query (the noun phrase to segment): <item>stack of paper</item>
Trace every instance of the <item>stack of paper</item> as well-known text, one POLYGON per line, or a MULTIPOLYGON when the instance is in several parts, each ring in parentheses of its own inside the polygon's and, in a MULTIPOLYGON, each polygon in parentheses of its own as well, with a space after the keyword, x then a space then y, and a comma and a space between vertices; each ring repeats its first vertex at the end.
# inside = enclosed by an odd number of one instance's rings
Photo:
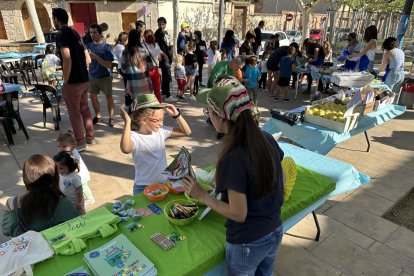
POLYGON ((150 276, 157 275, 157 271, 152 262, 137 248, 129 241, 125 235, 121 234, 106 244, 96 249, 84 254, 84 260, 95 275, 131 275, 150 276))

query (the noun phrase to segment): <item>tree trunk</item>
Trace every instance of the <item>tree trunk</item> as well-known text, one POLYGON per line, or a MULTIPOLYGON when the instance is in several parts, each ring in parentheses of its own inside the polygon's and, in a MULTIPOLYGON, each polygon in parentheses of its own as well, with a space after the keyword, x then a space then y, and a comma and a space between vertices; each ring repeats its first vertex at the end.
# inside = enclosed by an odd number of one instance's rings
POLYGON ((219 47, 220 47, 222 39, 223 39, 223 34, 224 16, 224 7, 225 3, 224 0, 219 0, 219 11, 218 28, 218 36, 217 34, 218 39, 218 43, 219 47))
POLYGON ((29 15, 32 21, 32 22, 36 36, 37 42, 40 43, 44 44, 45 42, 44 34, 43 33, 38 16, 36 11, 35 4, 34 0, 26 0, 26 3, 29 15))
POLYGON ((173 36, 172 40, 173 54, 175 57, 177 54, 177 47, 176 43, 178 35, 178 30, 180 30, 179 21, 179 0, 173 0, 173 36))
POLYGON ((356 11, 357 11, 356 9, 352 9, 352 18, 351 23, 350 32, 357 32, 355 26, 356 26, 355 21, 356 23, 356 15, 357 15, 356 11))
POLYGON ((303 39, 308 38, 309 36, 309 18, 311 10, 311 7, 306 7, 301 11, 302 13, 302 35, 303 39))

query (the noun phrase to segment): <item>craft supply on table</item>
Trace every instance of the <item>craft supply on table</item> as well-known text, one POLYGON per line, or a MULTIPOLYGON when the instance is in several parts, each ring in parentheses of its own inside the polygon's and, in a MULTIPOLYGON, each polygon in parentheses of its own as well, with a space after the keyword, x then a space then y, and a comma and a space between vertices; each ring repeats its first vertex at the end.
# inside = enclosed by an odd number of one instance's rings
POLYGON ((174 232, 168 235, 167 236, 168 239, 174 242, 182 241, 186 239, 185 236, 181 235, 177 234, 179 233, 174 232))
POLYGON ((163 212, 163 211, 159 206, 154 203, 153 203, 149 205, 148 204, 148 208, 153 212, 158 215, 162 214, 163 212))
POLYGON ((148 209, 144 208, 139 208, 136 210, 136 214, 142 216, 149 216, 153 214, 154 212, 148 209))
POLYGON ((175 242, 174 242, 170 240, 165 236, 160 233, 156 233, 152 235, 151 234, 150 239, 153 241, 164 250, 168 250, 176 246, 175 242))
POLYGON ((167 195, 169 191, 169 187, 163 184, 153 184, 148 186, 144 189, 144 194, 148 199, 148 200, 156 202, 158 201, 162 201, 167 195))
POLYGON ((139 229, 141 229, 145 227, 142 224, 138 223, 130 223, 125 226, 125 227, 129 232, 133 232, 139 229))

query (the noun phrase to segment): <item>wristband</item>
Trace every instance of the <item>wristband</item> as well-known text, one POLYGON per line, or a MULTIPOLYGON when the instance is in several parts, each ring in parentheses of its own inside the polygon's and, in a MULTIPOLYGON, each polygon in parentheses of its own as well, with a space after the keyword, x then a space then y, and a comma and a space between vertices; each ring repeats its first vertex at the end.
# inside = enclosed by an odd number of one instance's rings
POLYGON ((171 117, 174 119, 176 119, 181 116, 181 112, 179 108, 177 108, 178 114, 174 116, 171 117))

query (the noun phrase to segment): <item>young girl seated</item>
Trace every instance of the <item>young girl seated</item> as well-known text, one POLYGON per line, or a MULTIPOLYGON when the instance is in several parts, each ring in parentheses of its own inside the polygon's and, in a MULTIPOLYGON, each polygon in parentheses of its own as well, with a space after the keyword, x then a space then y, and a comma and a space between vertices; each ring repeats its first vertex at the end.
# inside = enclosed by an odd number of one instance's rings
POLYGON ((43 155, 35 154, 28 158, 23 167, 23 179, 27 192, 21 195, 8 199, 5 205, 4 210, 2 228, 4 235, 15 237, 27 231, 31 230, 39 232, 64 222, 78 216, 78 214, 73 204, 68 198, 64 197, 59 188, 59 174, 55 163, 52 158, 43 155))
POLYGON ((121 107, 120 114, 124 122, 124 126, 120 144, 121 151, 126 154, 132 153, 135 165, 135 177, 134 181, 133 194, 142 193, 146 186, 157 183, 167 183, 167 175, 162 173, 167 166, 167 161, 165 147, 165 140, 169 137, 190 136, 191 130, 187 123, 182 116, 181 111, 171 104, 160 104, 154 94, 139 94, 135 100, 132 107, 133 112, 130 117, 124 107, 121 107), (164 111, 179 123, 179 128, 175 128, 163 126, 164 111))
POLYGON ((83 192, 85 200, 85 204, 91 204, 95 203, 94 197, 88 183, 91 179, 89 171, 81 156, 76 148, 76 141, 71 130, 70 130, 60 132, 59 136, 57 139, 58 147, 59 151, 63 151, 71 153, 79 162, 79 170, 78 175, 80 176, 82 184, 83 192))
POLYGON ((42 78, 47 79, 49 84, 52 85, 56 86, 58 82, 56 72, 56 66, 60 64, 60 59, 56 56, 55 51, 55 46, 51 44, 50 44, 46 46, 45 53, 46 54, 45 58, 42 63, 42 78))
POLYGON ((59 174, 59 187, 61 191, 65 196, 71 200, 79 214, 85 214, 84 201, 83 193, 82 184, 81 180, 77 172, 79 172, 79 163, 77 159, 72 155, 67 152, 63 151, 54 156, 57 167, 59 174))

